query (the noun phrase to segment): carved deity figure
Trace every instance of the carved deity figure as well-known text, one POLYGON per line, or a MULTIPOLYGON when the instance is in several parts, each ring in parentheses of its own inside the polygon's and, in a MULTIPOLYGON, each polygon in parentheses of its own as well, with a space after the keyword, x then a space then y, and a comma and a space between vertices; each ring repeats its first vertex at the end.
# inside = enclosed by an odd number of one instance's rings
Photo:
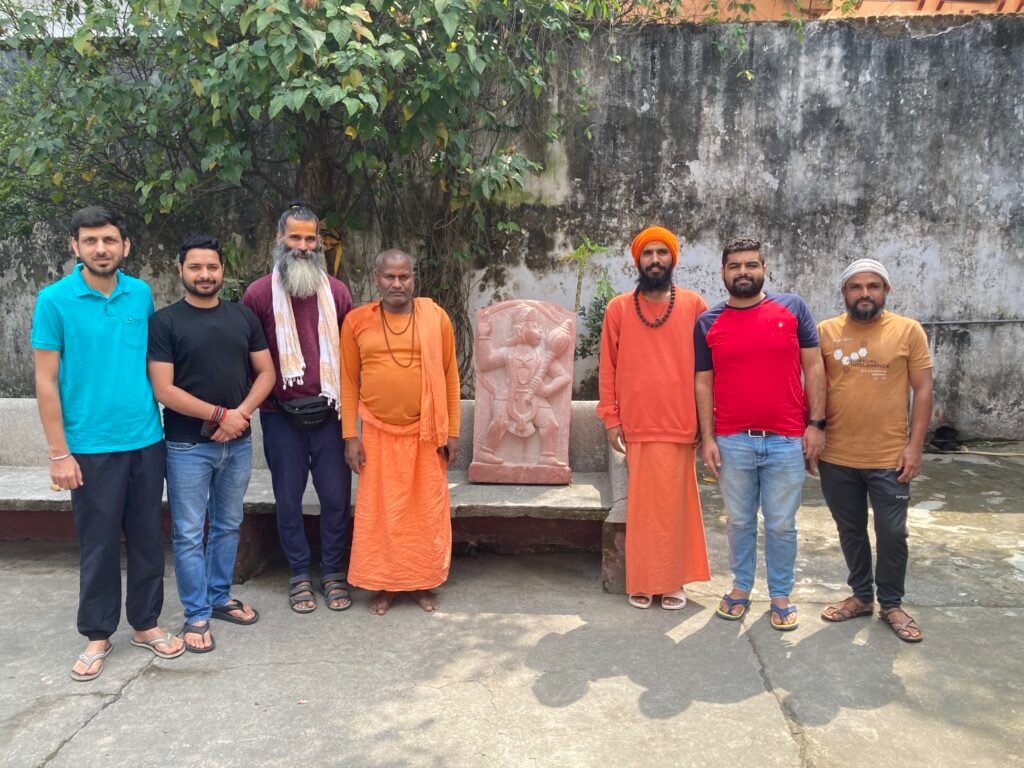
POLYGON ((571 394, 571 349, 574 333, 573 317, 559 321, 562 309, 552 305, 548 312, 555 317, 545 317, 540 310, 544 305, 539 302, 518 301, 503 313, 506 322, 500 324, 503 331, 498 337, 494 337, 493 307, 481 313, 477 330, 475 356, 479 402, 482 389, 490 399, 490 407, 476 412, 486 420, 486 428, 476 430, 475 464, 498 465, 514 464, 567 469, 567 435, 562 432, 567 425, 571 394), (539 439, 539 457, 535 448, 528 452, 525 441, 536 433, 539 439), (499 446, 508 434, 522 444, 512 449, 507 442, 501 451, 499 446), (521 460, 507 458, 509 453, 518 455, 521 460))

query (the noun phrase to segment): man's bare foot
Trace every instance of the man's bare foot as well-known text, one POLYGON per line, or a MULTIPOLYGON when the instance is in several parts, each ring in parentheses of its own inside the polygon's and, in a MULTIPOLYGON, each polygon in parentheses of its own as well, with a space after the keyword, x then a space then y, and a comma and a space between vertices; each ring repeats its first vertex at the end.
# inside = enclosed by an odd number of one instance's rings
POLYGON ((92 662, 87 664, 80 658, 73 665, 71 671, 76 680, 85 680, 97 677, 102 669, 104 662, 105 654, 111 650, 112 645, 108 639, 89 642, 85 648, 82 655, 89 657, 97 657, 92 662))
MULTIPOLYGON (((734 616, 742 615, 746 611, 747 606, 739 604, 730 605, 724 600, 720 602, 719 611, 734 616)), ((745 599, 749 598, 750 593, 736 588, 734 588, 730 591, 729 596, 734 599, 745 599)))
POLYGON ((385 615, 391 606, 398 593, 386 591, 380 591, 370 600, 369 607, 370 612, 375 615, 385 615))
POLYGON ((205 650, 210 648, 213 644, 213 638, 210 629, 209 621, 200 621, 190 625, 205 630, 201 635, 194 632, 185 632, 183 636, 184 643, 190 648, 200 650, 205 650))
POLYGON ((184 650, 184 641, 179 637, 174 636, 158 626, 148 630, 142 631, 134 630, 132 637, 132 644, 142 647, 146 647, 156 655, 162 658, 173 658, 180 655, 184 650))
POLYGON ((439 608, 440 604, 439 598, 432 592, 428 590, 417 590, 411 592, 410 595, 420 608, 426 612, 430 613, 435 611, 439 608))

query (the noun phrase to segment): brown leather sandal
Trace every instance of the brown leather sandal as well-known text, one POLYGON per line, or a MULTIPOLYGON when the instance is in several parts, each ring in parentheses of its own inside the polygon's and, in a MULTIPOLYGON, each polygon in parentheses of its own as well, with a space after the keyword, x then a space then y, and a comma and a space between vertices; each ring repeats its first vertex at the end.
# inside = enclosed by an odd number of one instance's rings
POLYGON ((879 613, 880 619, 888 623, 893 632, 904 642, 913 643, 922 642, 923 634, 913 618, 900 606, 887 609, 881 609, 879 613))
POLYGON ((843 622, 857 617, 873 615, 874 607, 874 602, 864 602, 852 595, 840 602, 826 607, 820 615, 823 620, 835 623, 843 622))

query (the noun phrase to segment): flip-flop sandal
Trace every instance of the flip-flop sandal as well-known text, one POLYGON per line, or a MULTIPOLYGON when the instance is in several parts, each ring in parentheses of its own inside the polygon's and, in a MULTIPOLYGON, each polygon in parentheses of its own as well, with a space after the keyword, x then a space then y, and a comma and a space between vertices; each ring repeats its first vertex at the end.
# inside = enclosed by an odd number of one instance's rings
POLYGON ((887 623, 897 637, 903 641, 909 643, 917 643, 923 641, 923 635, 915 620, 906 611, 901 608, 895 608, 881 611, 880 610, 879 619, 887 623), (900 611, 906 618, 903 620, 890 620, 888 616, 896 611, 900 611), (915 630, 918 632, 917 636, 912 636, 908 637, 901 634, 902 631, 915 630))
MULTIPOLYGON (((113 645, 108 639, 108 647, 103 651, 92 654, 87 654, 83 653, 79 655, 77 660, 85 663, 87 670, 95 661, 104 659, 110 654, 113 649, 113 645)), ((73 680, 80 682, 86 682, 97 679, 104 669, 105 663, 101 663, 99 667, 94 673, 90 674, 75 672, 72 668, 70 675, 73 680)))
POLYGON ((838 603, 825 608, 820 615, 822 620, 833 623, 838 623, 862 616, 871 616, 874 610, 874 602, 863 602, 855 596, 850 596, 838 603))
POLYGON ((336 611, 344 611, 351 607, 352 601, 344 580, 346 574, 338 573, 323 575, 321 582, 321 590, 326 602, 327 607, 331 610, 336 611), (332 606, 331 601, 347 599, 346 603, 339 607, 332 606))
MULTIPOLYGON (((797 606, 791 603, 790 605, 784 607, 780 607, 773 604, 770 605, 771 613, 778 617, 780 623, 788 616, 797 613, 797 606)), ((799 620, 795 621, 791 624, 777 623, 773 620, 770 622, 773 629, 784 632, 796 630, 799 625, 799 620)))
POLYGON ((185 651, 184 645, 176 651, 172 652, 159 651, 155 646, 162 645, 169 645, 174 638, 169 632, 165 634, 147 641, 138 641, 132 638, 131 643, 134 646, 146 649, 150 651, 159 658, 166 659, 173 659, 182 655, 185 651))
POLYGON ((722 599, 727 605, 727 611, 723 611, 720 606, 716 610, 716 615, 723 620, 732 621, 737 621, 743 618, 749 609, 751 602, 749 596, 745 598, 735 598, 727 594, 723 594, 722 599), (737 605, 742 606, 743 610, 738 614, 733 614, 728 612, 737 605))
POLYGON ((183 635, 187 635, 192 634, 202 636, 209 632, 210 634, 210 646, 203 648, 197 647, 190 645, 186 642, 184 646, 185 650, 191 653, 202 654, 211 652, 215 649, 216 643, 211 630, 209 621, 204 625, 185 623, 182 631, 183 635))
POLYGON ((302 614, 310 613, 317 609, 316 600, 311 579, 308 575, 303 575, 294 577, 289 580, 289 591, 288 595, 291 609, 296 612, 302 614), (298 607, 299 603, 312 602, 314 606, 302 608, 298 607))
POLYGON ((687 605, 687 597, 684 588, 676 591, 662 594, 660 604, 662 609, 667 610, 681 610, 687 605), (670 605, 666 605, 665 600, 666 598, 675 599, 680 602, 670 605))
POLYGON ((212 609, 212 618, 240 625, 248 625, 255 624, 259 618, 259 612, 253 609, 253 617, 250 619, 245 619, 234 616, 229 612, 235 610, 244 610, 244 606, 242 602, 236 599, 233 599, 220 606, 214 606, 212 609))
POLYGON ((642 593, 636 593, 629 595, 628 600, 629 604, 634 607, 640 609, 645 610, 650 608, 653 602, 653 596, 642 593), (644 598, 647 602, 642 602, 644 598))

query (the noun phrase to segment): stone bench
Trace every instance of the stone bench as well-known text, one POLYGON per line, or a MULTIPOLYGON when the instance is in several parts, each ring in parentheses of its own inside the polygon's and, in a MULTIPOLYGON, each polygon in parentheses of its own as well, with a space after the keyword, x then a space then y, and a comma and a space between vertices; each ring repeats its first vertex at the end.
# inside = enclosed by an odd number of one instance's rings
MULTIPOLYGON (((468 483, 467 470, 472 455, 473 401, 463 401, 459 459, 449 472, 454 541, 469 547, 488 547, 507 552, 536 551, 562 548, 603 550, 604 588, 620 592, 624 589, 622 554, 625 516, 625 466, 619 455, 609 450, 603 426, 595 415, 593 401, 572 402, 569 456, 574 478, 570 486, 498 485, 468 483)), ((69 491, 50 491, 46 445, 34 398, 0 398, 0 539, 74 539, 69 491)), ((245 520, 240 543, 237 576, 247 579, 277 545, 274 497, 262 449, 262 437, 258 418, 253 420, 254 457, 252 478, 245 497, 245 520)), ((312 538, 316 538, 315 518, 320 509, 311 482, 303 499, 303 509, 312 538)), ((354 477, 353 502, 357 482, 354 477)))

